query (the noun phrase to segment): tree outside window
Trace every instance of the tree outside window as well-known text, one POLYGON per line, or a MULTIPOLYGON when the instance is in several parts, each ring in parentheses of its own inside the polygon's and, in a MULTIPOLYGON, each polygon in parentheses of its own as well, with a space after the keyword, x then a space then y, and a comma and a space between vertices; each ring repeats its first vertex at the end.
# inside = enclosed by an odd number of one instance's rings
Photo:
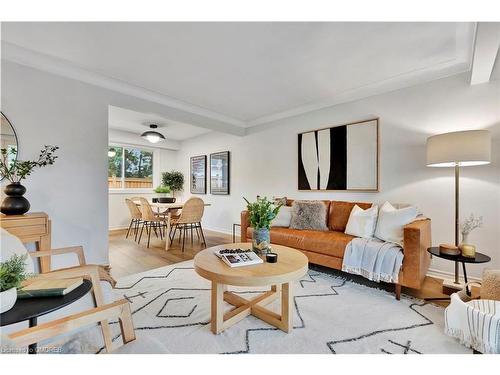
POLYGON ((127 147, 122 147, 110 146, 110 150, 113 148, 117 153, 113 156, 108 156, 109 160, 108 169, 108 184, 109 188, 153 188, 153 152, 137 148, 127 147))

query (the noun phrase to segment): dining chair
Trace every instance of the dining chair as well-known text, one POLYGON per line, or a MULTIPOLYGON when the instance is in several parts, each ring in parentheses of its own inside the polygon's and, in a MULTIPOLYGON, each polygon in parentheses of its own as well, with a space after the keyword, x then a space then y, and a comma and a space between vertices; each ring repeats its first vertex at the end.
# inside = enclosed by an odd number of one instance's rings
POLYGON ((142 222, 142 215, 141 211, 135 202, 141 199, 139 197, 135 197, 130 199, 126 198, 125 201, 129 210, 130 216, 130 224, 127 231, 126 237, 127 239, 132 229, 135 234, 134 240, 137 241, 138 231, 139 233, 139 228, 142 222))
POLYGON ((150 244, 150 240, 151 234, 154 230, 154 232, 157 237, 159 232, 160 239, 163 239, 163 233, 167 225, 168 217, 165 217, 165 215, 159 214, 154 213, 150 203, 143 197, 139 198, 141 209, 142 225, 140 233, 138 242, 140 243, 144 229, 145 227, 148 237, 147 247, 149 248, 150 244))
POLYGON ((175 237, 177 230, 179 230, 179 243, 182 239, 182 250, 184 253, 186 234, 189 229, 191 233, 191 242, 193 242, 193 229, 195 230, 198 237, 206 247, 206 243, 201 222, 203 216, 205 203, 201 198, 191 198, 186 201, 178 218, 171 218, 171 232, 169 236, 171 242, 175 237))

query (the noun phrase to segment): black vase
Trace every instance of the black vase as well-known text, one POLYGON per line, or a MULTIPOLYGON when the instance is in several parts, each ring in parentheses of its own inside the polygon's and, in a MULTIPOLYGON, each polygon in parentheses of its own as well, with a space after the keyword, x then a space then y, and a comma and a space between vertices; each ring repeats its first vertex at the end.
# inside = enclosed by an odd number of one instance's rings
POLYGON ((1 205, 0 210, 3 214, 8 215, 21 215, 29 211, 30 207, 30 202, 22 195, 26 192, 26 188, 18 182, 9 184, 5 187, 4 191, 7 196, 3 201, 1 205))

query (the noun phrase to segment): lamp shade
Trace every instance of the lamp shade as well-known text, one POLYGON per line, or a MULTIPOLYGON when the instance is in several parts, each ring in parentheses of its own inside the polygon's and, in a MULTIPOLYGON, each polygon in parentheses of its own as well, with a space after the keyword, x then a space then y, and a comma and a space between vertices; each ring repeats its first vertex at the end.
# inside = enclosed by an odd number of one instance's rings
POLYGON ((490 163, 491 157, 491 135, 489 131, 485 130, 471 130, 465 131, 453 132, 432 136, 427 139, 427 166, 434 167, 445 167, 481 165, 490 163))

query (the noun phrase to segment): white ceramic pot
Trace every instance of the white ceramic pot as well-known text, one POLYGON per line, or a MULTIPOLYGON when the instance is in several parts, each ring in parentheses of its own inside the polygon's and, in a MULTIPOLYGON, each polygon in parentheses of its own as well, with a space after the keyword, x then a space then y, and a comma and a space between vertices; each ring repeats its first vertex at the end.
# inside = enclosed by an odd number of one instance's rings
POLYGON ((11 309, 14 305, 17 299, 17 291, 16 287, 14 287, 10 289, 2 292, 0 292, 0 313, 3 313, 11 309))

